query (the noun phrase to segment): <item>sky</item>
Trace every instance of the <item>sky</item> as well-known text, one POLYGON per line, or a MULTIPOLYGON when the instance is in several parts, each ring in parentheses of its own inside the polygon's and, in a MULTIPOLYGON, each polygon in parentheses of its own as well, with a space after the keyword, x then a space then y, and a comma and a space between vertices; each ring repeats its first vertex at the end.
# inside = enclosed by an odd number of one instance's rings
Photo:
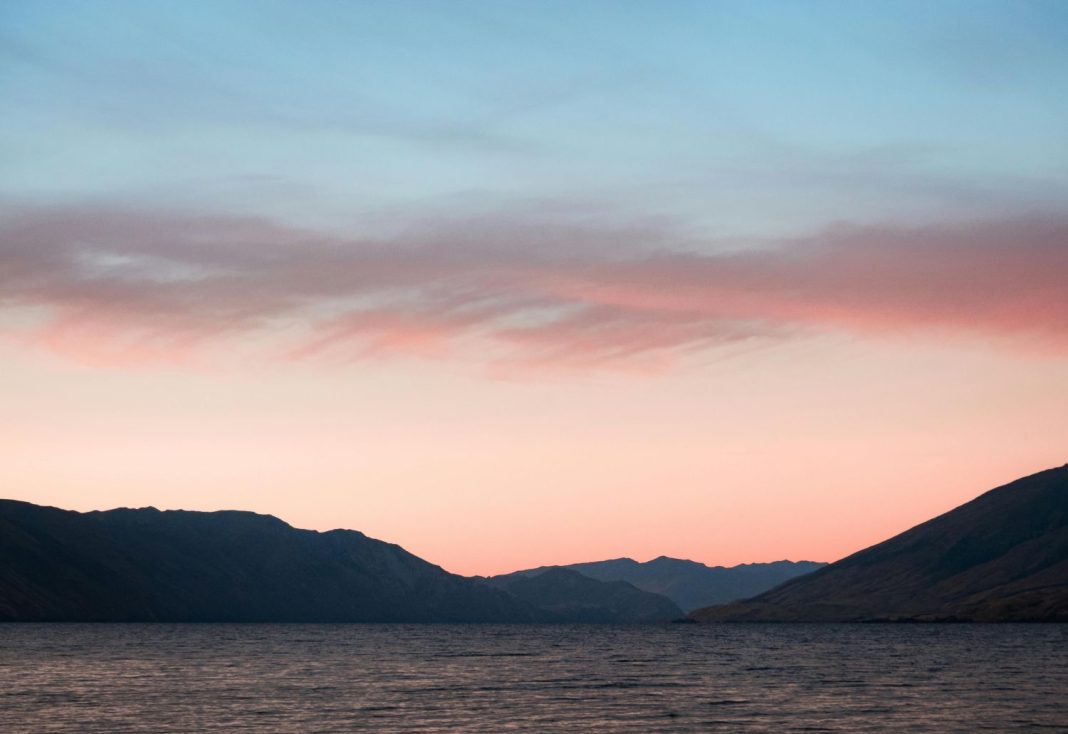
POLYGON ((7 497, 79 510, 125 506, 269 512, 300 528, 357 528, 465 575, 616 557, 681 556, 713 565, 788 559, 836 560, 1015 478, 1068 462, 1068 4, 1050 0, 907 2, 508 2, 8 2, 0 5, 0 488, 7 497))

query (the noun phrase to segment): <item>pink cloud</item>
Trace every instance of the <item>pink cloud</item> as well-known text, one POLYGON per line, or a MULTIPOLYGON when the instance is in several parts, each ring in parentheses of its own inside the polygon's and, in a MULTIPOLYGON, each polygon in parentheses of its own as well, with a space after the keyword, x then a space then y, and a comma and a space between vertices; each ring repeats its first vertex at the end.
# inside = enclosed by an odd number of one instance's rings
POLYGON ((24 342, 97 364, 180 361, 209 348, 224 349, 246 337, 281 333, 291 342, 281 351, 290 359, 369 359, 404 353, 442 359, 469 347, 493 364, 547 368, 665 368, 690 351, 769 341, 803 333, 834 331, 864 336, 951 334, 986 340, 1009 349, 1038 348, 1064 355, 1068 348, 1068 220, 1035 216, 991 223, 920 228, 835 228, 819 236, 768 243, 763 249, 714 254, 695 252, 692 243, 664 229, 613 230, 475 221, 384 242, 338 237, 283 226, 264 219, 209 217, 96 208, 15 211, 0 227, 0 311, 38 314, 11 332, 24 342))

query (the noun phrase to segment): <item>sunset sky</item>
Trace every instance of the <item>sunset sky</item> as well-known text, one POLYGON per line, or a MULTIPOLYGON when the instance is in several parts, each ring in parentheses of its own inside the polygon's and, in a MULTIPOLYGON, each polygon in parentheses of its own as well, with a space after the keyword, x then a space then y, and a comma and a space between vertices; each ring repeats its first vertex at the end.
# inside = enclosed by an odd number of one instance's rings
POLYGON ((5 1, 0 15, 0 495, 77 510, 131 506, 269 512, 300 528, 355 528, 461 573, 495 573, 544 564, 666 555, 719 564, 785 559, 835 560, 1022 475, 1068 462, 1068 3, 1051 0, 901 2, 278 2, 130 3, 5 1))

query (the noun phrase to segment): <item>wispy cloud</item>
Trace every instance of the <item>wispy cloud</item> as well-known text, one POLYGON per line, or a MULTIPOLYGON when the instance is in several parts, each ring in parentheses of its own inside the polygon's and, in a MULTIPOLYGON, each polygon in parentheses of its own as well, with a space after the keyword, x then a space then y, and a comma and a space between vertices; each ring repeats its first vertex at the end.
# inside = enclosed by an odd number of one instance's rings
POLYGON ((266 338, 281 359, 359 360, 406 353, 445 359, 460 352, 497 365, 559 369, 665 367, 692 351, 833 331, 865 336, 949 334, 988 340, 1009 349, 1040 349, 1068 355, 1068 219, 1034 216, 991 223, 919 228, 834 228, 819 236, 776 241, 761 249, 712 254, 695 251, 692 242, 664 227, 602 228, 487 220, 450 223, 385 242, 294 229, 268 220, 101 208, 65 207, 8 211, 0 228, 0 313, 8 313, 8 336, 85 361, 108 364, 185 360, 207 349, 224 349, 266 338))

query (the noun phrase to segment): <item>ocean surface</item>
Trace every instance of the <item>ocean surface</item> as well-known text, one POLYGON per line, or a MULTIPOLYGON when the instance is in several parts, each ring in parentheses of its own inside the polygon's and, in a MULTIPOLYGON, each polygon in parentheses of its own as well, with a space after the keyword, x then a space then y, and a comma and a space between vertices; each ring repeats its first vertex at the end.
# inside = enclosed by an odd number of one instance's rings
POLYGON ((0 625, 0 731, 6 734, 164 732, 744 732, 1068 732, 1068 625, 674 625, 652 626, 255 625, 21 625, 0 625))

